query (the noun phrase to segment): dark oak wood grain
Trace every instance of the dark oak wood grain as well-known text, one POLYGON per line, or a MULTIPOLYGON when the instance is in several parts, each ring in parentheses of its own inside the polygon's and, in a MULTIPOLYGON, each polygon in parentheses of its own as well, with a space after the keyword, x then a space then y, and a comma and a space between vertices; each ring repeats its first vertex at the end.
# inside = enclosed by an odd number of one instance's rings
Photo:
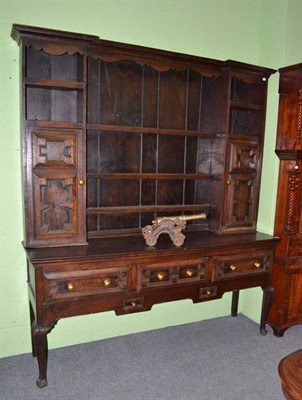
POLYGON ((302 323, 302 180, 301 176, 302 162, 302 63, 280 69, 278 132, 277 130, 276 153, 280 160, 275 223, 275 232, 281 239, 276 251, 276 257, 273 268, 273 285, 276 289, 276 299, 269 316, 269 322, 273 328, 276 336, 283 336, 285 330, 294 325, 302 323))
POLYGON ((271 285, 271 267, 277 238, 256 232, 266 105, 267 80, 274 70, 229 60, 221 61, 103 40, 93 36, 18 25, 13 25, 12 36, 20 45, 22 62, 22 95, 25 233, 24 244, 27 256, 28 280, 33 350, 38 359, 39 373, 37 385, 41 388, 47 385, 47 335, 60 318, 113 310, 119 315, 150 310, 154 304, 190 298, 195 303, 221 298, 227 292, 233 292, 230 313, 237 316, 240 290, 259 286, 264 290, 260 326, 260 334, 266 334, 266 320, 274 295, 271 285), (160 236, 155 247, 146 246, 141 230, 158 217, 184 214, 191 217, 186 230, 186 239, 182 247, 175 247, 167 234, 160 236), (194 220, 194 214, 206 213, 206 220, 194 220))

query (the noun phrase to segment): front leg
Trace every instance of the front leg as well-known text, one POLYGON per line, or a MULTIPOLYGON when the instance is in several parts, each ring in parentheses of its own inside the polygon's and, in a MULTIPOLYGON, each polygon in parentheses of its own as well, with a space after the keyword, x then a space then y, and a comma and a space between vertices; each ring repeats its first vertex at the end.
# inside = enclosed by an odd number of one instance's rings
POLYGON ((30 316, 31 330, 31 335, 32 353, 33 357, 36 357, 36 353, 34 344, 33 339, 33 327, 35 323, 35 314, 32 306, 30 302, 29 303, 30 316))
POLYGON ((53 329, 54 325, 39 325, 34 322, 32 326, 32 341, 34 346, 35 354, 37 358, 39 370, 39 376, 36 382, 37 386, 40 388, 47 386, 47 355, 48 351, 47 340, 47 334, 53 329))
POLYGON ((266 324, 269 312, 275 296, 275 289, 272 287, 265 287, 261 289, 263 290, 263 296, 262 307, 260 325, 260 331, 261 335, 267 335, 266 324))
POLYGON ((239 294, 239 290, 234 290, 232 293, 232 301, 231 310, 231 314, 233 317, 237 317, 238 313, 238 308, 239 294))

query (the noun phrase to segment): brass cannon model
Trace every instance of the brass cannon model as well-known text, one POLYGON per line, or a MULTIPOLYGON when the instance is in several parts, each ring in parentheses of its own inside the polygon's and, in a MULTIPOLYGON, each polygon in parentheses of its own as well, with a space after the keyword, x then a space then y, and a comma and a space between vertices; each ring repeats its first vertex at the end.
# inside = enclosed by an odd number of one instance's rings
POLYGON ((157 242, 159 236, 163 233, 167 233, 170 237, 175 246, 180 247, 184 242, 185 236, 182 232, 186 227, 186 221, 193 220, 202 219, 206 219, 206 213, 202 213, 200 214, 192 215, 188 216, 184 215, 177 216, 159 217, 152 221, 152 225, 145 226, 142 230, 143 236, 148 246, 154 246, 157 242))

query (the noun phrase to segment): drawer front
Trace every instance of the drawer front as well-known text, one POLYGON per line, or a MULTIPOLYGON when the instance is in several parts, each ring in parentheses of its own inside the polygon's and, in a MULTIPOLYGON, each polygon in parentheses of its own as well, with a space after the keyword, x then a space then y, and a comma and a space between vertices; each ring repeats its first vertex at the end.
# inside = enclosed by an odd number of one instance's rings
POLYGON ((104 268, 100 269, 96 269, 79 271, 67 271, 59 273, 45 273, 44 278, 47 290, 48 296, 47 296, 49 300, 64 298, 83 296, 125 291, 127 287, 128 269, 124 267, 122 268, 104 268))
POLYGON ((259 253, 256 255, 243 255, 223 256, 214 258, 214 278, 215 280, 231 278, 232 277, 238 277, 248 275, 252 275, 262 273, 269 271, 271 267, 272 259, 271 253, 259 253))
POLYGON ((145 288, 157 286, 164 286, 192 282, 205 282, 207 278, 208 258, 204 258, 185 261, 177 263, 167 263, 151 264, 146 266, 142 266, 141 281, 141 287, 145 288))

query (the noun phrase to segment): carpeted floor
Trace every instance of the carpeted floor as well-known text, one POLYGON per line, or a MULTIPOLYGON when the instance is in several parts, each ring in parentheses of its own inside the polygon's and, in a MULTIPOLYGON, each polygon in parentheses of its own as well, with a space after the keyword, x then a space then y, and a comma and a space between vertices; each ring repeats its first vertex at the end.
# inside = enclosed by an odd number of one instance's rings
POLYGON ((268 336, 260 336, 258 325, 240 314, 237 318, 226 317, 115 338, 52 350, 49 352, 48 367, 48 386, 41 390, 36 387, 35 382, 38 374, 36 360, 29 354, 11 357, 0 360, 1 400, 98 400, 234 400, 284 400, 277 370, 279 361, 286 355, 302 347, 302 325, 290 328, 281 339, 274 337, 270 328, 268 336))

